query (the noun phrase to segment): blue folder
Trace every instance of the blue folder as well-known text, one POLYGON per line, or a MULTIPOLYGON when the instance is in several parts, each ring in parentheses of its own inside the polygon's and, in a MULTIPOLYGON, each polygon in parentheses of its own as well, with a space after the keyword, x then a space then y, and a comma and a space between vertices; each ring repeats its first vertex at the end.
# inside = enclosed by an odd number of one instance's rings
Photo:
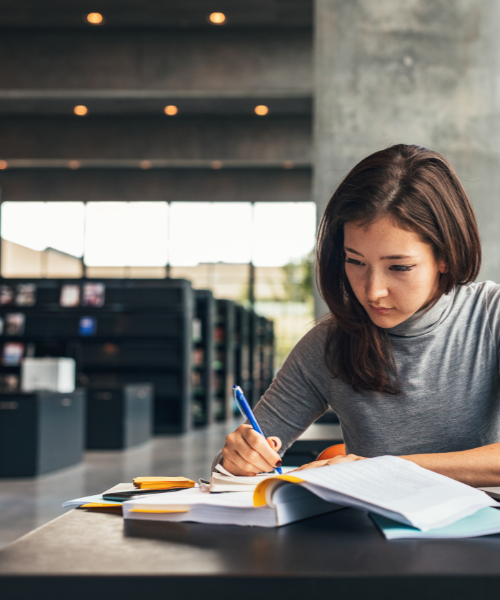
POLYGON ((476 537, 500 533, 500 510, 490 507, 486 507, 469 516, 459 520, 452 524, 444 527, 434 529, 424 532, 418 529, 392 520, 376 514, 370 514, 371 518, 380 529, 387 540, 413 538, 428 539, 426 538, 444 539, 476 537))

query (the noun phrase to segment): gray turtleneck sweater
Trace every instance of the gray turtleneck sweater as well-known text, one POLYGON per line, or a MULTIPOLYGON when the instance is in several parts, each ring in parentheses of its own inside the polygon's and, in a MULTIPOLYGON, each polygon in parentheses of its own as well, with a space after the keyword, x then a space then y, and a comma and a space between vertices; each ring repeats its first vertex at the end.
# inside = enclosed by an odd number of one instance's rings
POLYGON ((332 378, 325 364, 324 349, 328 322, 319 323, 295 346, 270 387, 255 408, 255 415, 266 436, 277 435, 283 442, 282 454, 303 431, 330 407, 338 414, 348 452, 366 457, 461 451, 500 441, 500 383, 499 370, 500 318, 500 286, 489 281, 456 288, 449 294, 443 297, 427 312, 420 311, 404 322, 388 330, 398 371, 402 394, 392 395, 371 391, 355 392, 352 387, 338 378, 332 378))

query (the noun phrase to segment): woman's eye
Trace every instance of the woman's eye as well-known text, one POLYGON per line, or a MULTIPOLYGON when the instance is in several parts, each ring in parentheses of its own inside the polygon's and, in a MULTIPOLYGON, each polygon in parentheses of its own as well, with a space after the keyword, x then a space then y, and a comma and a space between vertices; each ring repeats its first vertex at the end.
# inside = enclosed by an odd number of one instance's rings
POLYGON ((347 257, 345 262, 350 264, 359 265, 357 266, 362 266, 365 264, 360 261, 347 257))
POLYGON ((412 269, 415 265, 393 265, 388 268, 391 270, 392 270, 400 272, 411 271, 412 269))

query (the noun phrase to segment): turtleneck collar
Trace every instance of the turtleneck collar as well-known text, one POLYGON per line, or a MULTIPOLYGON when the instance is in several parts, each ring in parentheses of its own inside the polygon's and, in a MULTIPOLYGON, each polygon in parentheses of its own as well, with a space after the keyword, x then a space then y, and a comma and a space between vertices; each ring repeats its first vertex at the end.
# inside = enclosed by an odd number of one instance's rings
POLYGON ((451 308, 455 294, 455 288, 448 294, 443 294, 436 304, 429 309, 422 309, 418 311, 406 320, 392 328, 385 329, 387 333, 394 336, 411 337, 419 336, 429 332, 443 319, 444 319, 451 308))

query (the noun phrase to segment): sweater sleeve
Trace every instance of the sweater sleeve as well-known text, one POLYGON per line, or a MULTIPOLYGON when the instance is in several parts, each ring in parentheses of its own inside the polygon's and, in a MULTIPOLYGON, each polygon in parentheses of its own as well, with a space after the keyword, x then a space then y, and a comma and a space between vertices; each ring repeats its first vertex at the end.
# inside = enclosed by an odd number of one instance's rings
MULTIPOLYGON (((487 300, 488 318, 490 331, 497 348, 500 357, 500 285, 495 284, 492 282, 485 282, 483 285, 485 286, 487 294, 487 300)), ((500 359, 499 361, 499 373, 500 371, 500 359)))
POLYGON ((324 356, 325 342, 329 324, 325 320, 317 325, 298 342, 278 372, 270 387, 260 400, 254 411, 256 418, 266 437, 273 436, 279 437, 283 444, 280 454, 284 453, 297 438, 316 420, 327 410, 330 398, 332 378, 326 366, 324 356))
MULTIPOLYGON (((270 387, 261 398, 254 410, 254 414, 266 437, 277 436, 282 440, 281 456, 301 434, 305 430, 327 410, 331 387, 331 376, 326 366, 324 355, 325 344, 329 323, 323 320, 301 339, 293 349, 278 372, 270 387)), ((218 452, 212 464, 212 472, 222 459, 222 452, 218 452)))

